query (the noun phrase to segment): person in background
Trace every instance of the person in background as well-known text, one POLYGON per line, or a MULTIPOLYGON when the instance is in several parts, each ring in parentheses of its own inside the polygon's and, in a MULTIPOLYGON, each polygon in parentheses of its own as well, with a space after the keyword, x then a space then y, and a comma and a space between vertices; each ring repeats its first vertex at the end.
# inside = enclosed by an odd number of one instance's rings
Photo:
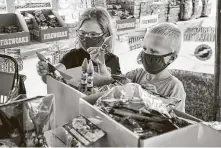
MULTIPOLYGON (((66 54, 56 66, 59 70, 64 71, 64 70, 73 68, 78 67, 82 65, 84 59, 87 58, 88 60, 92 58, 91 57, 90 54, 86 51, 99 48, 107 37, 112 36, 112 39, 107 51, 105 51, 105 64, 111 74, 115 74, 117 75, 121 74, 121 71, 118 57, 111 52, 113 52, 114 42, 114 34, 111 21, 111 17, 107 11, 101 8, 89 8, 81 15, 79 19, 79 23, 77 31, 77 43, 78 47, 77 47, 66 54)), ((39 61, 37 65, 37 70, 39 75, 42 76, 44 82, 46 82, 45 76, 48 72, 48 67, 46 63, 42 61, 39 61)), ((94 60, 95 71, 98 72, 96 69, 98 63, 94 60)))
MULTIPOLYGON (((180 29, 175 25, 171 23, 160 23, 160 24, 153 26, 147 33, 144 39, 143 51, 141 55, 141 59, 144 69, 142 68, 130 71, 125 76, 134 83, 137 83, 143 86, 148 90, 154 91, 160 94, 168 97, 172 97, 177 98, 182 100, 179 105, 176 109, 181 110, 179 111, 185 112, 185 104, 186 94, 182 82, 177 79, 176 77, 172 76, 167 68, 167 66, 171 64, 178 56, 179 52, 181 48, 182 38, 182 33, 180 29)), ((103 63, 102 70, 104 75, 108 77, 111 75, 105 70, 105 66, 103 63)), ((102 61, 103 58, 99 57, 100 60, 102 61)))

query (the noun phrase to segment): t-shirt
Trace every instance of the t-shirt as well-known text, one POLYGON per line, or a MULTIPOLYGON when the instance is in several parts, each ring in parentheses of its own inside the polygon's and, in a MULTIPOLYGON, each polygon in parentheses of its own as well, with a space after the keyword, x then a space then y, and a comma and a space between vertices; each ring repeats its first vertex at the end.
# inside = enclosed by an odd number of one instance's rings
MULTIPOLYGON (((73 49, 65 55, 64 56, 61 60, 60 63, 64 64, 67 70, 68 69, 69 69, 77 67, 82 66, 82 64, 85 58, 90 59, 90 54, 84 50, 82 49, 73 49)), ((111 53, 107 53, 106 55, 105 53, 105 63, 108 69, 110 69, 112 75, 113 74, 121 74, 121 71, 119 62, 119 58, 115 55, 111 53)), ((96 67, 97 66, 94 62, 94 66, 96 67)))
POLYGON ((185 112, 185 103, 186 95, 182 82, 175 77, 171 75, 171 76, 163 80, 159 81, 149 81, 149 73, 144 70, 145 69, 139 68, 135 70, 133 70, 131 71, 126 74, 126 77, 130 79, 133 83, 137 83, 141 85, 144 85, 149 83, 155 86, 159 94, 169 97, 172 97, 181 99, 181 101, 179 105, 176 109, 180 111, 185 112))

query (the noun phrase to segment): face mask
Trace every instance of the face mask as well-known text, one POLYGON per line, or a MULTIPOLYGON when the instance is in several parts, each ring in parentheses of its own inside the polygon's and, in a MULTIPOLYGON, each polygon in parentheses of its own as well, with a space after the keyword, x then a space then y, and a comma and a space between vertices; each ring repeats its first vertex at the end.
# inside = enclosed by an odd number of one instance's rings
POLYGON ((79 37, 80 46, 81 44, 82 48, 86 50, 91 47, 100 47, 104 41, 104 37, 103 36, 97 37, 91 37, 79 36, 78 39, 79 37))
POLYGON ((164 70, 170 63, 168 64, 165 63, 164 57, 171 56, 169 55, 174 55, 174 53, 170 53, 165 55, 154 55, 148 54, 143 52, 142 55, 142 59, 141 57, 143 65, 146 71, 151 74, 156 74, 164 70))

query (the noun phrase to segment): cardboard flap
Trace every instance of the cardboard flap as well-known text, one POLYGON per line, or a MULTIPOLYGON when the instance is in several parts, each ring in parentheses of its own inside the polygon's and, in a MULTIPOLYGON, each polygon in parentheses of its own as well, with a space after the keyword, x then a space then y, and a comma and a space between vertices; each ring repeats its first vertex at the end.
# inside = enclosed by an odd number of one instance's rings
POLYGON ((63 83, 56 80, 49 76, 47 78, 47 93, 50 93, 55 95, 55 123, 56 123, 55 127, 59 127, 62 126, 68 122, 70 122, 73 118, 79 114, 79 98, 83 97, 86 95, 82 93, 63 83))
POLYGON ((160 135, 156 137, 150 138, 146 140, 141 141, 141 145, 145 147, 147 146, 154 147, 220 147, 221 145, 221 141, 220 143, 221 137, 221 133, 207 126, 200 123, 198 124, 192 125, 166 134, 160 135))

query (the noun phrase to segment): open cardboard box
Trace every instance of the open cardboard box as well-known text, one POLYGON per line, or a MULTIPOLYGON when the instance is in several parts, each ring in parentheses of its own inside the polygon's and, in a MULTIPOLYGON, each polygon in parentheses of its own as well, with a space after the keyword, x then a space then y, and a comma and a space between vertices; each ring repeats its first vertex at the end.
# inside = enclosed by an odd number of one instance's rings
POLYGON ((41 30, 38 25, 35 19, 34 17, 33 19, 33 13, 35 11, 23 11, 19 12, 24 16, 26 15, 31 18, 32 18, 33 26, 33 33, 34 39, 40 42, 47 42, 60 40, 64 39, 68 39, 69 37, 69 28, 67 27, 66 26, 62 18, 60 17, 56 11, 48 9, 44 10, 42 10, 43 14, 46 16, 50 15, 54 15, 57 19, 61 27, 53 28, 49 28, 45 30, 41 30), (32 15, 30 15, 26 14, 26 12, 30 14, 32 14, 32 15))
MULTIPOLYGON (((62 126, 68 122, 69 122, 75 117, 79 114, 79 99, 83 97, 86 97, 85 99, 89 100, 89 103, 91 100, 93 104, 95 100, 96 102, 96 98, 100 97, 103 93, 99 93, 91 95, 92 96, 87 96, 79 91, 70 86, 63 83, 49 76, 47 78, 47 90, 48 94, 54 94, 55 96, 55 127, 58 127, 62 126)), ((81 77, 81 67, 77 67, 79 68, 68 69, 70 70, 64 71, 64 72, 66 79, 68 76, 70 80, 73 76, 77 82, 78 81, 79 81, 81 77)), ((105 81, 102 81, 102 83, 99 83, 99 74, 95 74, 95 77, 97 77, 97 85, 109 84, 110 82, 109 80, 105 81)))
POLYGON ((10 33, 4 33, 0 32, 0 48, 8 48, 21 46, 26 45, 30 43, 30 36, 28 28, 21 14, 17 13, 8 13, 6 14, 0 14, 1 26, 1 27, 6 26, 17 25, 15 26, 19 27, 19 31, 23 31, 22 32, 10 33))
MULTIPOLYGON (((120 147, 152 147, 156 146, 161 147, 194 147, 200 146, 207 147, 220 147, 221 145, 220 138, 221 140, 221 133, 215 130, 200 123, 198 124, 191 125, 187 127, 172 131, 155 137, 143 140, 139 139, 138 135, 135 134, 131 131, 119 123, 114 120, 104 113, 83 99, 80 99, 79 113, 89 119, 95 119, 100 121, 96 125, 107 133, 107 135, 103 146, 120 147)), ((180 117, 192 120, 198 122, 202 121, 190 115, 176 111, 174 112, 180 117)))

